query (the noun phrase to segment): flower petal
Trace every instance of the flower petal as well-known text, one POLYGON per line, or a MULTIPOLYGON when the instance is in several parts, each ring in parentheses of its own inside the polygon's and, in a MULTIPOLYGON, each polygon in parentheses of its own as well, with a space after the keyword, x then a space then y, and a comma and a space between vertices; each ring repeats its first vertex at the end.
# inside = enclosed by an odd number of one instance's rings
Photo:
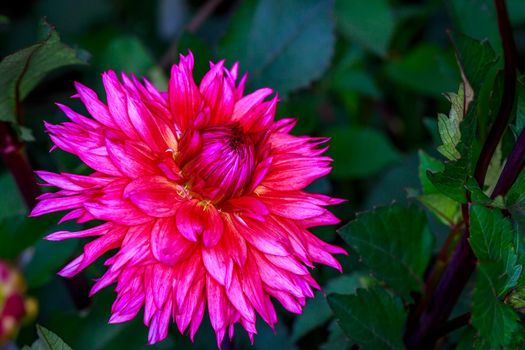
POLYGON ((158 261, 171 266, 191 256, 196 245, 183 237, 177 230, 175 222, 173 218, 157 219, 151 233, 151 249, 154 256, 158 261))
POLYGON ((176 214, 181 199, 179 195, 181 187, 161 176, 144 176, 131 181, 126 187, 123 194, 124 198, 129 198, 132 203, 145 213, 154 217, 168 217, 176 214))

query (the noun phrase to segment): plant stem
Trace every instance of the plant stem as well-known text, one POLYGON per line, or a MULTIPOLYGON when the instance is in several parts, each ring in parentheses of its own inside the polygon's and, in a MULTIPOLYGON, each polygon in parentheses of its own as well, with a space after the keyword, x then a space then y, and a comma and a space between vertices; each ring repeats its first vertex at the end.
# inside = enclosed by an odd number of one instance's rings
POLYGON ((514 103, 516 88, 516 50, 513 37, 512 28, 508 16, 505 0, 494 0, 495 5, 497 12, 499 31, 503 48, 504 60, 504 85, 502 98, 499 110, 495 121, 484 144, 476 166, 474 177, 482 189, 487 169, 497 146, 508 124, 514 103))
MULTIPOLYGON (((409 349, 433 348, 437 339, 442 336, 443 326, 452 311, 475 268, 477 260, 469 244, 470 228, 469 208, 470 204, 470 193, 467 193, 467 204, 462 205, 462 212, 465 225, 465 230, 457 247, 435 290, 426 291, 431 295, 428 304, 423 307, 424 310, 416 321, 408 325, 405 337, 406 344, 409 349)), ((484 144, 475 168, 475 178, 479 186, 483 188, 487 169, 496 148, 501 139, 509 121, 515 99, 516 75, 515 47, 511 28, 507 12, 505 0, 494 0, 497 11, 498 24, 503 47, 504 59, 504 90, 496 121, 494 123, 484 144)), ((525 147, 525 135, 524 140, 516 145, 516 163, 520 165, 523 152, 520 148, 525 147)), ((518 166, 511 166, 512 172, 508 169, 508 180, 504 180, 503 172, 498 182, 508 183, 517 170, 519 174, 518 166)), ((501 185, 497 193, 504 194, 510 185, 505 188, 501 185)), ((429 296, 425 296, 422 300, 426 301, 429 296)))
POLYGON ((416 306, 412 311, 408 323, 408 328, 414 327, 419 318, 427 306, 431 298, 436 287, 439 282, 457 244, 458 237, 461 237, 463 222, 460 222, 452 227, 445 241, 431 270, 426 279, 422 297, 417 302, 416 306))
POLYGON ((515 181, 521 172, 525 164, 525 127, 521 132, 516 143, 507 159, 507 161, 504 167, 496 185, 491 195, 491 198, 494 198, 507 192, 515 181))
POLYGON ((15 181, 28 209, 32 209, 37 204, 36 197, 40 194, 40 190, 36 182, 33 171, 26 155, 22 144, 17 139, 7 122, 0 122, 0 153, 5 164, 15 181))
POLYGON ((466 204, 463 211, 465 220, 465 231, 457 247, 452 256, 449 264, 445 270, 441 279, 437 285, 427 306, 413 329, 409 329, 406 339, 407 348, 411 349, 432 348, 434 343, 437 339, 437 331, 440 327, 447 319, 456 303, 476 265, 476 260, 468 241, 469 234, 468 213, 468 208, 466 204))
POLYGON ((443 336, 466 325, 470 322, 471 316, 471 312, 466 313, 456 317, 453 319, 447 322, 440 328, 438 332, 438 336, 443 336))

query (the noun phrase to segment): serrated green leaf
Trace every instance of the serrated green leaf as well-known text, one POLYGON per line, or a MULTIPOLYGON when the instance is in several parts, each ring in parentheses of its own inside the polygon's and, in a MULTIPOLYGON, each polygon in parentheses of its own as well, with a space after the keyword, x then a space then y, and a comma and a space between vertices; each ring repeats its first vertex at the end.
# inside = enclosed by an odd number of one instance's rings
POLYGON ((72 350, 72 348, 67 345, 61 338, 52 332, 45 328, 39 325, 36 326, 39 338, 38 342, 41 342, 36 348, 34 343, 32 349, 63 350, 72 350))
POLYGON ((461 139, 460 124, 462 121, 469 103, 470 103, 471 97, 467 98, 465 95, 465 89, 463 84, 461 84, 457 93, 450 93, 446 94, 447 98, 451 104, 451 108, 448 117, 443 114, 438 114, 438 128, 442 143, 442 145, 438 146, 437 150, 447 158, 452 161, 457 160, 462 157, 456 147, 461 139))
POLYGON ((468 178, 473 172, 475 161, 474 146, 476 133, 478 113, 477 106, 478 102, 477 95, 481 88, 487 75, 493 67, 496 61, 495 52, 487 42, 479 42, 467 36, 451 33, 451 38, 456 49, 456 56, 462 72, 465 97, 462 110, 466 112, 459 126, 461 139, 454 146, 459 154, 459 160, 454 154, 454 161, 445 164, 445 169, 441 172, 428 174, 429 178, 437 189, 441 193, 461 203, 466 203, 466 193, 465 186, 468 178))
POLYGON ((391 164, 399 160, 400 156, 397 151, 383 134, 375 129, 356 126, 350 127, 343 127, 328 129, 323 134, 331 138, 330 148, 327 153, 335 160, 331 176, 339 179, 358 178, 366 177, 374 174, 391 164))
POLYGON ((514 332, 518 330, 519 326, 518 322, 519 318, 512 308, 501 300, 509 290, 517 284, 523 267, 518 264, 518 258, 515 245, 516 235, 509 220, 504 217, 498 209, 489 209, 482 206, 472 205, 470 211, 470 244, 479 261, 477 271, 476 286, 473 293, 472 324, 479 332, 481 338, 492 346, 506 346, 512 341, 514 332))
POLYGON ((431 194, 438 193, 437 189, 433 184, 428 178, 427 173, 428 171, 435 172, 439 172, 444 170, 444 164, 440 161, 421 150, 418 153, 419 163, 418 172, 419 178, 422 188, 424 194, 431 194))
POLYGON ((428 172, 439 172, 444 170, 444 164, 438 160, 432 157, 423 151, 418 152, 419 160, 419 177, 423 191, 423 195, 415 194, 411 195, 419 200, 424 205, 443 223, 450 226, 458 223, 461 218, 460 210, 460 206, 458 202, 440 193, 428 177, 428 172))
POLYGON ((397 204, 359 214, 356 219, 340 229, 340 233, 343 238, 360 257, 375 275, 384 281, 403 297, 408 297, 411 291, 421 291, 423 284, 422 275, 430 258, 434 241, 428 229, 426 216, 422 210, 414 206, 406 208, 397 204))
POLYGON ((495 278, 500 271, 500 267, 495 263, 483 263, 478 266, 478 275, 473 295, 472 320, 473 326, 480 332, 480 336, 492 346, 503 346, 507 345, 512 341, 513 333, 519 329, 519 317, 513 310, 511 306, 505 304, 499 300, 497 293, 502 288, 501 279, 495 278))
MULTIPOLYGON (((470 209, 470 243, 473 250, 477 257, 481 261, 502 262, 504 267, 509 266, 514 266, 517 260, 517 257, 514 245, 515 239, 515 233, 509 220, 503 217, 499 210, 493 209, 489 209, 479 205, 472 205, 470 209)), ((504 272, 509 272, 505 269, 504 272)))
POLYGON ((498 197, 494 199, 492 199, 480 189, 477 183, 473 177, 469 177, 466 184, 466 188, 470 193, 471 199, 471 203, 486 206, 494 207, 503 209, 505 205, 502 197, 498 197))
POLYGON ((485 189, 484 193, 491 194, 498 181, 503 168, 504 162, 502 150, 502 143, 500 142, 497 146, 493 156, 489 164, 486 175, 485 180, 485 189))
POLYGON ((373 52, 381 56, 385 56, 387 52, 391 38, 393 34, 395 24, 388 1, 384 0, 352 1, 340 0, 336 0, 335 11, 338 26, 342 33, 349 39, 357 42, 373 52))
POLYGON ((435 193, 437 194, 422 195, 415 197, 424 205, 444 224, 451 226, 457 224, 460 220, 461 222, 460 204, 456 201, 446 196, 439 193, 435 193))
POLYGON ((77 57, 76 51, 70 48, 61 42, 58 33, 50 28, 49 36, 43 41, 21 50, 4 58, 0 63, 0 121, 6 121, 16 123, 16 105, 22 101, 48 73, 63 66, 86 63, 77 57))
POLYGON ((466 203, 466 194, 465 185, 467 177, 467 174, 471 173, 472 167, 472 162, 468 159, 462 158, 457 161, 446 164, 445 169, 443 172, 434 173, 430 172, 427 173, 428 177, 432 182, 439 192, 460 203, 466 203))
POLYGON ((512 215, 512 217, 516 222, 520 228, 521 232, 525 232, 525 172, 521 172, 517 179, 508 192, 505 198, 505 205, 512 215))
POLYGON ((451 32, 450 35, 456 50, 456 56, 463 74, 468 81, 468 85, 473 89, 474 93, 478 92, 485 81, 486 76, 498 59, 494 50, 488 41, 485 40, 479 41, 462 34, 451 32))
MULTIPOLYGON (((332 315, 332 313, 327 303, 325 296, 322 292, 317 292, 315 298, 308 300, 301 314, 297 316, 293 326, 291 338, 294 342, 312 330, 328 321, 332 315)), ((341 276, 329 281, 324 289, 324 293, 333 293, 350 294, 355 293, 357 288, 367 288, 371 283, 371 278, 368 276, 358 272, 353 274, 341 276)))
POLYGON ((343 331, 355 341, 363 349, 371 349, 375 350, 386 349, 404 349, 403 340, 403 332, 404 326, 407 316, 400 299, 394 297, 383 289, 379 288, 369 289, 370 290, 358 289, 356 295, 350 295, 332 294, 328 296, 328 301, 343 331))
POLYGON ((285 95, 298 88, 302 87, 319 78, 329 65, 333 50, 335 39, 333 32, 332 7, 332 0, 293 0, 284 2, 277 0, 249 1, 244 2, 233 19, 230 29, 219 46, 219 55, 226 58, 232 62, 239 61, 242 70, 248 71, 250 75, 250 84, 257 87, 268 86, 272 87, 281 95, 285 95))

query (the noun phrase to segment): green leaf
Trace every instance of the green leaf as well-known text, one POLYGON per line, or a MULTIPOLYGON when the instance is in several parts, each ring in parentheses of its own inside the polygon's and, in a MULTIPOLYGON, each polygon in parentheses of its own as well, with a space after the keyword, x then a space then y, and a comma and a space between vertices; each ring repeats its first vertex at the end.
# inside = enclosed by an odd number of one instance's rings
POLYGON ((451 13, 451 16, 455 23, 459 32, 464 33, 469 36, 481 40, 489 40, 493 47, 500 49, 501 45, 497 24, 496 11, 492 0, 446 0, 447 6, 451 13))
POLYGON ((339 30, 350 40, 358 42, 371 51, 381 56, 386 56, 390 41, 394 31, 395 23, 387 0, 348 1, 344 0, 336 0, 335 11, 339 30))
POLYGON ((458 202, 440 193, 428 177, 428 171, 435 172, 443 171, 445 165, 423 151, 418 152, 420 164, 419 165, 419 177, 423 191, 422 195, 415 194, 414 196, 424 205, 443 223, 450 226, 458 223, 461 218, 460 207, 458 202))
POLYGON ((329 320, 332 315, 332 313, 327 303, 324 293, 331 293, 354 294, 357 288, 367 288, 371 283, 371 278, 361 273, 357 272, 350 275, 344 275, 336 278, 328 282, 323 293, 317 292, 314 298, 308 300, 301 314, 297 316, 292 329, 291 340, 296 341, 312 330, 320 326, 329 320))
MULTIPOLYGON (((470 211, 470 243, 473 250, 480 261, 503 262, 503 267, 514 266, 517 260, 514 244, 515 238, 515 233, 509 220, 503 217, 500 211, 496 209, 490 209, 477 205, 472 205, 470 211)), ((505 273, 510 271, 501 271, 505 273)))
POLYGON ((375 350, 386 349, 404 349, 403 340, 402 341, 404 326, 407 316, 400 299, 394 297, 381 288, 368 289, 370 290, 358 289, 356 295, 350 295, 332 294, 328 296, 328 301, 343 331, 364 349, 371 349, 375 350))
POLYGON ((525 172, 522 171, 515 182, 510 189, 507 194, 505 198, 505 204, 507 208, 511 213, 513 218, 519 226, 521 231, 525 233, 525 172))
POLYGON ((486 41, 479 41, 464 35, 451 32, 450 36, 456 51, 457 60, 460 65, 462 73, 475 93, 479 92, 485 80, 485 78, 493 66, 497 61, 497 56, 491 45, 486 41))
POLYGON ((477 271, 476 286, 473 293, 472 324, 479 332, 482 339, 494 347, 508 345, 513 339, 513 334, 519 329, 518 316, 509 305, 500 300, 512 288, 517 284, 523 267, 517 264, 518 258, 515 245, 516 235, 509 220, 505 219, 499 209, 489 209, 482 206, 472 205, 470 211, 470 244, 479 261, 477 271))
MULTIPOLYGON (((496 61, 495 53, 487 42, 479 42, 466 36, 450 33, 451 38, 456 49, 456 55, 462 71, 464 91, 464 99, 463 106, 464 116, 459 126, 460 141, 454 138, 443 140, 445 144, 450 144, 446 147, 449 151, 452 144, 458 152, 450 155, 456 160, 445 164, 445 169, 441 172, 431 173, 427 175, 439 192, 461 203, 466 203, 466 192, 465 187, 468 177, 472 174, 475 160, 474 147, 477 123, 477 119, 480 114, 478 110, 478 94, 487 76, 496 61)), ((451 131, 444 124, 444 135, 448 131, 453 134, 458 130, 451 131)), ((457 106, 452 108, 454 114, 461 110, 457 106)), ((460 102, 458 98, 454 98, 453 106, 460 102)))
POLYGON ((36 350, 72 350, 72 348, 67 345, 61 338, 52 332, 45 328, 37 324, 37 332, 39 339, 32 345, 31 349, 36 350))
POLYGON ((503 287, 500 279, 495 278, 500 271, 498 265, 494 263, 485 263, 478 266, 478 275, 473 295, 472 320, 472 324, 479 332, 481 337, 494 347, 507 345, 512 341, 513 333, 519 329, 519 318, 510 305, 504 304, 498 297, 498 293, 503 287))
POLYGON ((422 188, 424 194, 431 194, 438 193, 438 191, 432 182, 428 178, 428 171, 435 172, 439 172, 444 170, 444 164, 440 161, 421 150, 418 153, 419 160, 419 164, 418 173, 422 188))
POLYGON ((77 57, 76 51, 70 48, 61 42, 59 36, 56 31, 49 27, 50 31, 48 37, 44 40, 27 48, 21 50, 4 58, 0 63, 0 121, 17 122, 16 112, 17 104, 21 102, 36 86, 48 73, 58 68, 69 65, 86 63, 77 57))
POLYGON ((450 160, 457 160, 462 157, 456 147, 461 139, 460 124, 465 114, 472 97, 472 96, 465 95, 465 89, 463 84, 461 84, 457 94, 453 93, 445 94, 451 104, 451 108, 448 116, 441 114, 438 115, 438 128, 441 139, 443 143, 442 145, 438 146, 437 150, 447 158, 450 160))
POLYGON ((492 200, 487 194, 482 191, 474 178, 469 177, 466 184, 466 189, 469 190, 471 198, 471 203, 478 204, 485 206, 494 207, 498 208, 503 209, 505 205, 504 205, 502 197, 498 197, 492 200))
POLYGON ((278 0, 255 1, 251 0, 244 2, 232 20, 231 26, 219 48, 219 56, 227 58, 230 62, 239 61, 242 69, 249 72, 252 86, 268 86, 274 88, 280 95, 285 95, 292 91, 305 86, 319 78, 329 65, 335 41, 333 32, 332 7, 332 0, 292 0, 283 2, 278 0))
POLYGON ((525 87, 522 82, 518 81, 516 88, 517 88, 517 96, 516 115, 516 119, 515 124, 513 130, 516 136, 519 135, 525 125, 525 87))
POLYGON ((429 171, 427 175, 439 192, 460 203, 466 203, 466 193, 465 186, 467 179, 467 174, 471 174, 473 165, 471 160, 466 158, 461 158, 460 160, 446 164, 444 171, 435 173, 429 171))
POLYGON ((327 153, 334 159, 332 176, 339 179, 356 178, 363 178, 374 174, 400 159, 399 154, 384 135, 375 129, 356 126, 349 127, 340 127, 327 130, 324 134, 332 138, 330 144, 330 148, 327 153))
POLYGON ((385 67, 385 72, 390 79, 400 85, 419 93, 432 96, 438 97, 445 91, 450 91, 458 85, 459 77, 458 70, 454 61, 454 57, 450 52, 446 52, 437 46, 428 44, 423 44, 410 51, 404 56, 397 60, 390 61, 385 67))
POLYGON ((462 333, 456 348, 456 350, 473 350, 474 348, 475 334, 476 333, 473 327, 469 326, 467 326, 462 333))
POLYGON ((445 225, 452 226, 456 224, 461 221, 460 204, 456 201, 440 193, 435 193, 437 194, 421 195, 415 197, 426 207, 445 225))
POLYGON ((422 276, 430 258, 434 241, 428 229, 426 217, 422 210, 414 206, 406 208, 396 204, 359 214, 356 219, 339 230, 343 238, 360 257, 375 275, 384 281, 403 297, 409 297, 410 291, 422 291, 423 283, 422 276))

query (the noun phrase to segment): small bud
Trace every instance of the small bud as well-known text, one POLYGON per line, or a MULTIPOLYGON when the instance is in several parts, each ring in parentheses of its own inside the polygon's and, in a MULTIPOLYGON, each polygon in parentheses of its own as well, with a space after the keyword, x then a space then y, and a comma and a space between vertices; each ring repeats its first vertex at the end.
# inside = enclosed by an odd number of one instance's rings
POLYGON ((25 297, 26 286, 22 276, 15 268, 5 261, 0 260, 0 346, 15 337, 19 329, 22 322, 31 319, 35 317, 38 309, 36 301, 33 299, 25 297))

